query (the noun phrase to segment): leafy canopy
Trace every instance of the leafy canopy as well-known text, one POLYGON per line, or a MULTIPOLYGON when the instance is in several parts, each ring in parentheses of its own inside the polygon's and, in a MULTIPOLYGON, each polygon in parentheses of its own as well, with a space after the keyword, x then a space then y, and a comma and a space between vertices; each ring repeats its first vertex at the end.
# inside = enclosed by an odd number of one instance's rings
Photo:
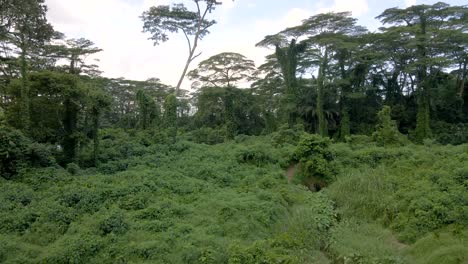
POLYGON ((252 80, 254 73, 256 70, 255 63, 239 53, 225 52, 213 56, 199 63, 198 68, 188 73, 189 78, 197 81, 193 83, 193 87, 204 86, 213 86, 217 87, 230 86, 234 85, 239 82, 252 80))

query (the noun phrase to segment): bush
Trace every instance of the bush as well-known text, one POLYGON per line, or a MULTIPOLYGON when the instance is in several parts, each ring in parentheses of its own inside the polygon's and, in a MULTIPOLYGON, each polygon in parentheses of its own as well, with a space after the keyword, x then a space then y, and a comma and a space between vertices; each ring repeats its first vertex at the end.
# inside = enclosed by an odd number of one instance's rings
POLYGON ((96 257, 97 254, 101 248, 100 242, 98 238, 87 234, 70 237, 63 238, 55 244, 53 249, 39 262, 42 263, 51 263, 55 264, 64 263, 70 263, 81 264, 90 263, 92 258, 96 257))
POLYGON ((68 165, 67 163, 66 170, 72 175, 76 175, 80 172, 80 168, 78 164, 74 163, 69 163, 68 165))
POLYGON ((383 146, 402 146, 408 143, 407 139, 404 135, 399 132, 395 121, 391 119, 391 108, 388 106, 384 106, 382 110, 378 114, 378 123, 375 131, 372 135, 373 139, 378 145, 383 146))
POLYGON ((208 127, 205 127, 195 130, 190 133, 189 138, 193 141, 197 143, 201 143, 211 145, 219 144, 224 142, 226 137, 225 133, 226 134, 224 129, 213 129, 208 127))
POLYGON ((333 169, 331 168, 330 163, 333 159, 333 155, 329 148, 331 141, 330 139, 310 134, 305 134, 301 139, 293 156, 293 161, 299 162, 300 173, 303 178, 303 182, 311 188, 320 189, 330 182, 333 174, 333 169))
POLYGON ((44 167, 53 165, 55 162, 49 149, 43 145, 37 143, 33 143, 30 139, 26 137, 18 130, 0 126, 0 176, 6 179, 11 179, 17 175, 20 169, 33 166, 40 166, 44 167))
POLYGON ((271 138, 272 138, 273 145, 277 146, 281 146, 285 144, 287 144, 296 145, 299 140, 304 133, 304 127, 300 125, 296 125, 296 126, 292 128, 288 128, 288 126, 284 125, 276 132, 272 134, 271 138))
POLYGON ((99 229, 101 233, 101 235, 107 235, 112 233, 115 234, 120 235, 125 233, 129 229, 129 225, 126 222, 123 215, 120 213, 113 213, 108 217, 102 221, 101 221, 99 225, 99 229))
POLYGON ((374 140, 370 137, 365 135, 351 135, 345 137, 345 142, 351 145, 352 146, 366 145, 370 145, 373 141, 374 140))
POLYGON ((442 144, 461 145, 460 144, 468 143, 468 124, 461 123, 455 124, 451 124, 440 121, 438 122, 434 122, 432 129, 435 140, 442 144))
POLYGON ((246 148, 244 148, 238 151, 237 158, 238 162, 242 163, 246 163, 259 166, 265 165, 270 163, 274 163, 278 161, 278 160, 274 158, 271 152, 271 149, 266 148, 260 145, 256 145, 246 148))

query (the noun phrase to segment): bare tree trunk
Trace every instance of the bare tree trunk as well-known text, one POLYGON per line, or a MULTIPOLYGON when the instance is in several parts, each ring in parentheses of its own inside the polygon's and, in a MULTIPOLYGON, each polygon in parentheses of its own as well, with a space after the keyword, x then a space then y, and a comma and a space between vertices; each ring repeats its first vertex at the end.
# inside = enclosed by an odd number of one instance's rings
POLYGON ((194 44, 194 46, 190 52, 189 56, 187 60, 181 76, 176 87, 176 94, 178 94, 178 93, 187 73, 190 64, 193 60, 193 55, 196 47, 194 44))
POLYGON ((465 59, 463 66, 463 67, 461 75, 461 79, 460 81, 458 94, 460 98, 463 98, 464 94, 465 86, 465 82, 467 75, 467 67, 468 59, 465 59))

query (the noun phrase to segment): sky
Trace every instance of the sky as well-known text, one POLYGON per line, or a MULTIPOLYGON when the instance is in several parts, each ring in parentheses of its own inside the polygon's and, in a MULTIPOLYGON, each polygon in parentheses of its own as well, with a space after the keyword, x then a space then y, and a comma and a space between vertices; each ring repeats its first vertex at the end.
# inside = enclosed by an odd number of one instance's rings
MULTIPOLYGON (((99 67, 105 77, 144 80, 151 78, 159 78, 163 83, 175 86, 180 76, 188 55, 188 49, 186 41, 182 35, 170 35, 170 40, 155 47, 148 34, 142 32, 141 14, 152 6, 164 5, 183 2, 190 7, 194 2, 189 0, 45 0, 48 7, 48 19, 56 30, 66 34, 67 38, 85 38, 91 40, 104 51, 91 58, 99 67)), ((359 18, 359 24, 365 26, 372 31, 376 30, 382 25, 374 18, 388 8, 395 7, 403 8, 417 4, 432 4, 439 1, 427 0, 234 0, 219 0, 224 3, 209 16, 218 22, 210 29, 211 34, 204 38, 198 48, 202 55, 191 65, 191 69, 195 68, 200 61, 222 52, 237 52, 255 61, 257 65, 261 65, 266 55, 271 54, 271 50, 255 47, 255 44, 262 40, 264 36, 276 33, 288 27, 298 25, 304 19, 319 13, 335 11, 351 11, 354 17, 359 18)), ((445 0, 452 5, 461 5, 466 4, 465 0, 445 0)), ((189 88, 191 83, 186 79, 181 87, 189 88)))

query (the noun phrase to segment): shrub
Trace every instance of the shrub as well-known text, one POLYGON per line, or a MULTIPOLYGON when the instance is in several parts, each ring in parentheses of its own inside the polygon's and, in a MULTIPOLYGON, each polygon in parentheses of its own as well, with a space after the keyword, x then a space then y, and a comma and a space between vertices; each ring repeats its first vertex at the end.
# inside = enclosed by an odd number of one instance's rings
POLYGON ((67 163, 66 169, 69 173, 73 175, 77 175, 80 171, 80 168, 78 164, 74 163, 69 163, 68 165, 67 163))
POLYGON ((70 237, 66 237, 62 239, 55 244, 53 249, 39 262, 42 263, 70 263, 81 264, 90 263, 90 260, 95 257, 101 248, 100 242, 98 238, 87 234, 83 234, 76 236, 70 237))
POLYGON ((259 166, 265 165, 271 163, 277 162, 277 159, 274 158, 271 152, 271 148, 270 150, 260 145, 256 145, 246 148, 244 148, 238 151, 237 158, 238 162, 242 163, 246 163, 259 166))
POLYGON ((383 146, 400 146, 404 145, 408 143, 408 141, 404 135, 399 132, 395 121, 391 119, 391 108, 388 106, 384 106, 382 110, 378 114, 378 123, 375 131, 372 135, 373 139, 378 145, 383 146))
POLYGON ((226 137, 225 132, 225 130, 221 129, 213 129, 208 127, 204 127, 199 129, 192 131, 189 137, 192 140, 197 143, 201 143, 211 145, 219 144, 224 142, 226 137))
POLYGON ((442 144, 448 144, 457 145, 461 144, 468 143, 468 124, 460 123, 456 124, 452 124, 439 121, 434 123, 432 127, 433 134, 436 141, 442 144))
POLYGON ((333 155, 329 148, 331 141, 330 139, 310 134, 305 134, 301 139, 293 156, 293 160, 299 162, 299 167, 303 178, 303 182, 307 184, 310 188, 321 189, 326 183, 330 182, 333 172, 330 163, 333 159, 333 155))
POLYGON ((10 179, 16 176, 21 168, 24 168, 32 166, 50 166, 54 164, 54 160, 51 156, 51 151, 43 145, 37 143, 33 143, 30 139, 26 137, 18 130, 0 126, 0 175, 6 179, 10 179))
POLYGON ((276 132, 272 134, 271 139, 272 137, 272 141, 275 146, 280 146, 286 144, 296 145, 299 140, 304 132, 304 127, 300 125, 296 125, 296 126, 292 128, 288 128, 288 126, 284 125, 276 132))
POLYGON ((101 221, 99 225, 99 229, 101 233, 101 235, 107 235, 113 233, 118 235, 120 234, 124 234, 129 229, 129 225, 126 222, 123 215, 120 213, 113 213, 108 217, 101 221))
POLYGON ((373 141, 372 137, 370 137, 366 135, 351 135, 345 137, 345 142, 351 145, 352 146, 364 145, 368 145, 372 143, 373 141))

